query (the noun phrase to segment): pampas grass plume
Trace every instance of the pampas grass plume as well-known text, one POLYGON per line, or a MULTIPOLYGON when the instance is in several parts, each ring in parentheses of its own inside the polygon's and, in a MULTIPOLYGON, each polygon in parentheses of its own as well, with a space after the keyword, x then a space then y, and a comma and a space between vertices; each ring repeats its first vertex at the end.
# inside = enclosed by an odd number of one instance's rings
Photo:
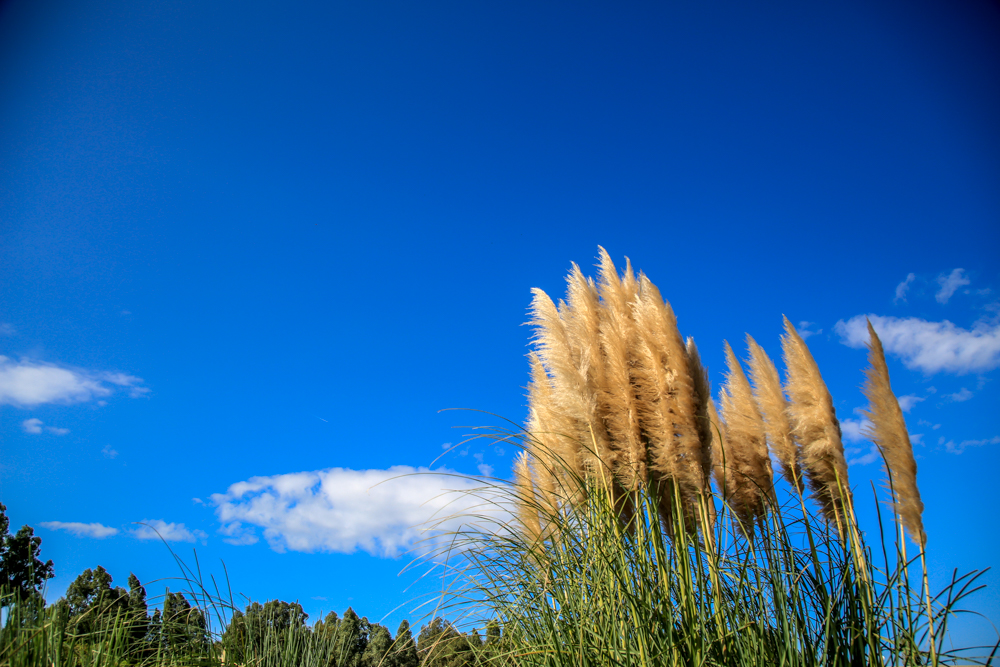
POLYGON ((865 434, 878 446, 885 461, 888 485, 892 493, 896 512, 912 539, 922 548, 926 546, 926 535, 922 522, 923 505, 916 482, 917 468, 904 418, 897 399, 892 390, 882 344, 869 320, 868 327, 870 338, 868 345, 870 367, 865 371, 866 381, 862 390, 869 401, 869 408, 864 413, 870 422, 865 434))
POLYGON ((777 370, 773 362, 761 347, 751 336, 747 335, 748 348, 750 355, 749 366, 756 402, 764 421, 765 429, 770 446, 781 466, 781 473, 789 483, 800 492, 804 489, 798 449, 791 432, 791 425, 788 414, 788 402, 783 392, 777 370))

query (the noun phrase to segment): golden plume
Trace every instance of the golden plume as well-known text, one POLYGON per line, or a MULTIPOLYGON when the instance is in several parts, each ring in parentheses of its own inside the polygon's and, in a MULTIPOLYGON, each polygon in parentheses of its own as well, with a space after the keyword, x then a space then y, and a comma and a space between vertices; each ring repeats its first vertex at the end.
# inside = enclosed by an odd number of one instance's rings
POLYGON ((781 465, 781 471, 786 480, 801 493, 804 487, 799 459, 798 448, 792 435, 788 411, 788 402, 782 390, 780 379, 774 364, 758 343, 748 334, 747 339, 750 356, 749 363, 750 373, 757 405, 764 420, 766 434, 772 450, 781 465))
POLYGON ((839 423, 836 417, 832 399, 820 373, 817 365, 804 341, 787 318, 784 318, 785 332, 781 339, 786 369, 786 392, 790 398, 788 411, 793 436, 800 445, 801 460, 813 497, 818 503, 825 518, 843 532, 852 500, 839 423))
POLYGON ((725 349, 728 371, 722 397, 722 416, 726 425, 726 442, 728 446, 726 466, 727 485, 727 500, 746 528, 757 518, 764 515, 768 502, 774 499, 773 478, 770 460, 768 456, 763 420, 754 401, 750 385, 740 363, 729 344, 725 342, 725 349))
POLYGON ((891 388, 888 370, 881 342, 869 320, 868 327, 870 338, 868 345, 870 367, 865 371, 866 381, 862 390, 869 401, 869 409, 864 412, 870 423, 865 433, 878 447, 882 454, 886 467, 887 483, 893 495, 895 510, 912 539, 922 548, 926 546, 926 537, 921 518, 923 507, 916 481, 917 468, 904 418, 897 399, 891 388))

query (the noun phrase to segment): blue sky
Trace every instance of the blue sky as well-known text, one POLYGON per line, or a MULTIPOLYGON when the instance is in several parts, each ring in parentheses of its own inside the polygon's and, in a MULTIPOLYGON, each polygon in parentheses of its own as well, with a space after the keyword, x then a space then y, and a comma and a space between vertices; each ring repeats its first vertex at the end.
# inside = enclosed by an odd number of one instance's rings
MULTIPOLYGON (((524 420, 530 287, 560 295, 571 260, 591 271, 599 244, 646 272, 672 304, 683 333, 696 338, 716 384, 722 379, 724 339, 739 347, 747 331, 777 358, 783 313, 801 326, 829 385, 848 436, 857 431, 865 355, 855 331, 859 315, 874 315, 916 445, 933 577, 1000 564, 993 487, 1000 462, 1000 188, 1000 10, 991 2, 699 3, 109 2, 9 0, 0 6, 0 442, 0 494, 14 525, 33 524, 57 570, 48 592, 54 599, 83 568, 104 565, 122 586, 132 570, 145 582, 177 573, 167 549, 133 522, 156 524, 180 554, 218 576, 224 560, 233 589, 256 599, 299 599, 311 615, 348 606, 395 629, 413 597, 435 586, 401 571, 428 493, 451 483, 429 475, 369 494, 371 482, 417 467, 508 476, 513 452, 472 445, 434 459, 486 416, 438 410, 469 407, 524 420)), ((860 494, 882 475, 865 442, 848 437, 852 482, 860 494)), ((1000 621, 1000 578, 992 572, 974 606, 1000 621)), ((959 639, 989 636, 983 624, 969 623, 959 639)))

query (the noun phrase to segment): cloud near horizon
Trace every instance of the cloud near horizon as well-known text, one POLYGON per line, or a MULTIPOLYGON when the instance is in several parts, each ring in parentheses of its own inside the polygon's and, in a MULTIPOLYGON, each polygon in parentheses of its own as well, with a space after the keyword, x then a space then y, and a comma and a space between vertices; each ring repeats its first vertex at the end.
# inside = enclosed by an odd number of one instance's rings
POLYGON ((48 529, 67 532, 78 537, 87 537, 95 539, 103 539, 118 534, 119 530, 115 528, 96 523, 68 522, 51 521, 47 522, 42 522, 38 525, 48 529))
POLYGON ((32 361, 27 359, 16 361, 0 354, 0 404, 9 404, 22 407, 51 403, 78 403, 109 396, 119 389, 126 390, 131 397, 138 397, 148 392, 141 378, 118 372, 91 371, 32 361))
POLYGON ((223 527, 219 530, 230 544, 252 544, 258 541, 252 527, 263 528, 263 536, 274 551, 353 553, 360 550, 376 556, 395 557, 419 542, 441 532, 454 531, 469 520, 461 514, 483 510, 481 498, 464 493, 484 486, 484 482, 446 470, 395 466, 385 470, 355 470, 340 468, 256 477, 231 485, 226 492, 210 496, 223 527))
POLYGON ((200 530, 190 530, 182 523, 167 522, 159 519, 151 520, 145 519, 137 523, 144 524, 132 531, 133 536, 141 540, 163 540, 169 542, 194 542, 200 539, 204 540, 207 536, 205 532, 200 530))
POLYGON ((855 316, 846 321, 839 320, 834 328, 841 338, 843 344, 856 348, 864 348, 869 340, 865 319, 869 319, 876 330, 886 351, 901 358, 906 367, 930 374, 944 372, 959 374, 980 373, 1000 367, 1000 324, 981 320, 975 323, 970 331, 959 327, 947 320, 934 322, 912 317, 906 318, 886 317, 871 314, 855 316))

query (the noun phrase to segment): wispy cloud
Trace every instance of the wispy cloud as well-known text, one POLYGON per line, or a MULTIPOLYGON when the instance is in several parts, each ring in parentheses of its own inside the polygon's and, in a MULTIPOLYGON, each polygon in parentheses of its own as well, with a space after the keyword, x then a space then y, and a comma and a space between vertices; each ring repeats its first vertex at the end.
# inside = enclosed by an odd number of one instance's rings
POLYGON ((943 444, 948 452, 956 454, 961 454, 966 449, 972 447, 978 447, 986 445, 991 445, 1000 444, 1000 436, 995 436, 991 438, 978 440, 965 440, 957 444, 953 441, 949 441, 943 444))
POLYGON ((144 519, 139 527, 131 532, 137 538, 143 540, 162 540, 170 542, 194 542, 200 539, 204 539, 208 536, 201 530, 190 530, 182 523, 167 522, 159 519, 153 520, 144 519))
POLYGON ((1000 323, 980 320, 969 330, 957 326, 948 321, 934 322, 912 317, 908 318, 884 317, 871 314, 855 316, 846 321, 838 321, 834 328, 844 344, 856 348, 864 348, 868 340, 868 335, 865 320, 870 319, 887 352, 899 356, 907 367, 929 373, 947 372, 959 374, 988 371, 1000 366, 1000 323))
POLYGON ((252 544, 250 525, 262 528, 264 537, 273 550, 284 551, 351 553, 360 550, 379 556, 394 557, 421 540, 431 537, 435 531, 429 530, 429 521, 442 520, 435 530, 456 530, 466 519, 459 516, 481 501, 463 492, 482 486, 482 482, 444 470, 396 466, 385 470, 354 470, 339 468, 252 478, 232 485, 226 492, 211 497, 223 528, 220 532, 236 543, 252 544))
POLYGON ((901 409, 904 412, 908 412, 918 403, 927 399, 916 395, 905 395, 899 397, 897 399, 901 409))
POLYGON ((118 389, 126 390, 131 397, 139 397, 150 390, 143 386, 141 378, 118 372, 105 372, 77 369, 23 359, 18 362, 0 354, 0 404, 10 404, 23 407, 49 403, 68 403, 83 402, 110 396, 118 389))
POLYGON ((905 280, 896 286, 894 302, 905 301, 906 294, 916 278, 915 274, 911 272, 907 276, 905 280))
POLYGON ((802 321, 797 324, 796 330, 803 339, 807 339, 808 337, 822 333, 823 329, 812 330, 812 327, 816 326, 816 323, 807 321, 802 321))
POLYGON ((12 337, 16 335, 16 330, 14 326, 8 323, 0 323, 0 336, 7 337, 12 337))
POLYGON ((972 398, 974 394, 969 390, 963 386, 960 391, 950 394, 945 395, 941 397, 948 401, 955 402, 963 402, 972 398))
POLYGON ((116 528, 105 526, 99 523, 64 522, 56 521, 49 521, 38 524, 47 529, 67 532, 78 537, 87 537, 97 539, 102 539, 115 535, 120 531, 116 528))
POLYGON ((106 445, 101 451, 105 458, 114 459, 118 456, 119 452, 111 447, 110 445, 106 445))
POLYGON ((840 420, 842 433, 842 437, 845 442, 854 443, 864 442, 868 439, 864 434, 865 430, 869 428, 872 424, 864 417, 858 419, 848 418, 840 420))
POLYGON ((945 305, 959 287, 970 284, 970 280, 964 275, 964 269, 956 268, 947 276, 943 275, 939 276, 938 281, 940 288, 934 297, 938 302, 945 305))
POLYGON ((22 421, 22 428, 26 433, 33 434, 41 434, 46 431, 55 435, 65 435, 70 433, 70 429, 51 426, 44 426, 44 422, 37 418, 32 418, 22 421))

